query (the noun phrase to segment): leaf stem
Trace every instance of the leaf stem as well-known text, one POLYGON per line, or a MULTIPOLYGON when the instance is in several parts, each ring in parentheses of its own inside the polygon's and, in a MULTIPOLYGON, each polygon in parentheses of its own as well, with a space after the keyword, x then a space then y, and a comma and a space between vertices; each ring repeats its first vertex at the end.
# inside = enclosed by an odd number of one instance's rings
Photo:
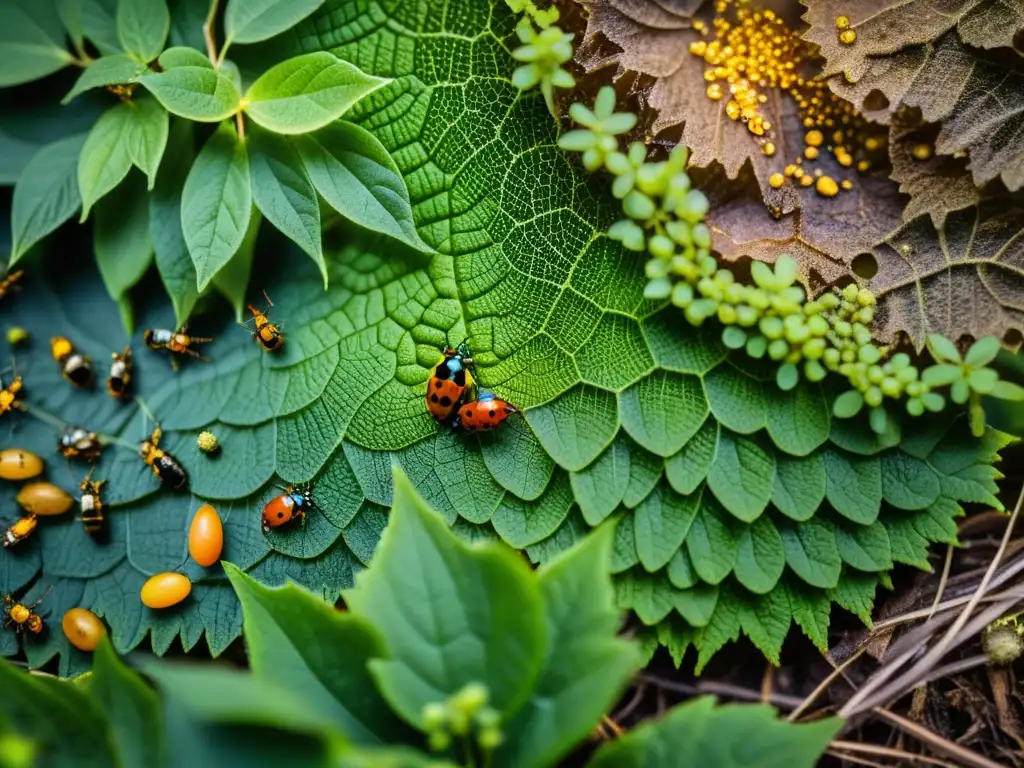
POLYGON ((211 0, 210 9, 203 26, 203 35, 206 43, 208 56, 211 62, 215 67, 218 65, 217 50, 214 27, 220 0, 211 0))
POLYGON ((245 130, 244 115, 242 110, 239 110, 235 115, 238 139, 241 143, 245 141, 245 130))

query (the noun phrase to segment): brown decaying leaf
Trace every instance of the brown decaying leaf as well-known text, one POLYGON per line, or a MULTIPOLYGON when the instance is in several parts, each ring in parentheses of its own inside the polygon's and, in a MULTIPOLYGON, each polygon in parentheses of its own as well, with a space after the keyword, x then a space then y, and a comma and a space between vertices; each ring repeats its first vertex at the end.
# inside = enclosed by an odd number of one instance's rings
POLYGON ((1024 331, 1024 202, 1018 197, 1016 201, 1006 198, 983 202, 978 206, 948 215, 942 228, 937 231, 928 217, 918 217, 890 235, 873 250, 879 272, 866 284, 879 298, 880 313, 876 319, 876 336, 885 342, 895 342, 904 333, 918 349, 923 348, 927 334, 937 332, 956 340, 965 337, 978 338, 992 334, 1002 336, 1010 329, 1024 331))
MULTIPOLYGON (((795 133, 787 128, 784 112, 796 113, 790 98, 773 91, 760 109, 766 119, 782 130, 773 130, 771 138, 777 149, 772 158, 763 154, 760 144, 741 122, 729 119, 725 113, 726 99, 713 102, 705 95, 704 62, 689 52, 690 43, 704 39, 692 29, 692 19, 702 0, 589 0, 590 16, 585 37, 588 41, 600 34, 620 48, 621 52, 616 58, 620 73, 630 70, 653 76, 657 80, 647 97, 648 104, 659 113, 651 129, 654 133, 683 124, 682 142, 691 148, 691 164, 705 167, 716 161, 722 164, 730 178, 736 178, 745 162, 750 161, 765 202, 774 212, 787 213, 801 206, 804 197, 789 186, 773 189, 767 181, 803 150, 799 121, 795 133)), ((594 66, 593 58, 577 56, 577 62, 586 68, 594 66)))
POLYGON ((904 106, 920 108, 925 121, 943 123, 935 145, 936 153, 951 155, 967 151, 975 185, 981 186, 998 177, 1012 191, 1024 187, 1024 61, 1012 53, 1005 57, 1011 64, 1006 66, 979 58, 980 52, 963 43, 990 48, 1009 46, 1024 23, 1024 6, 1010 0, 948 0, 939 3, 916 0, 896 3, 877 0, 802 0, 808 9, 804 16, 810 27, 803 37, 819 45, 826 60, 825 74, 836 74, 828 81, 835 92, 856 104, 869 119, 889 123, 889 116, 904 106), (853 45, 839 43, 835 20, 839 14, 846 15, 858 37, 853 45))
MULTIPOLYGON (((694 182, 708 194, 711 204, 707 222, 712 231, 714 248, 728 260, 737 260, 744 256, 771 263, 782 253, 788 253, 798 261, 803 281, 813 292, 852 276, 851 266, 859 254, 872 252, 874 246, 901 225, 902 200, 893 181, 862 174, 852 190, 843 192, 833 198, 823 198, 810 189, 801 189, 803 208, 777 220, 766 213, 762 201, 751 191, 752 184, 747 171, 734 182, 727 181, 722 173, 713 171, 705 174, 695 174, 694 182)), ((823 153, 815 165, 836 179, 858 176, 848 169, 842 168, 830 154, 823 153)))
POLYGON ((936 228, 941 228, 950 212, 971 207, 979 202, 981 195, 971 179, 966 160, 933 153, 929 159, 921 160, 914 156, 914 149, 919 146, 934 147, 939 126, 923 123, 915 110, 903 110, 892 118, 888 148, 892 170, 889 177, 900 184, 899 191, 911 196, 901 216, 905 222, 928 213, 936 228))

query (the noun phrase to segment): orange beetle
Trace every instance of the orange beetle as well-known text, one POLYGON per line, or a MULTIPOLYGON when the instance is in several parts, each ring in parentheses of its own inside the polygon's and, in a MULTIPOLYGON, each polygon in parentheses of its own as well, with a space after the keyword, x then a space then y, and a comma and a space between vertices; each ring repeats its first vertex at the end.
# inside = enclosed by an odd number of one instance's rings
POLYGON ((29 514, 20 518, 8 528, 0 539, 0 543, 5 549, 14 546, 29 537, 35 530, 38 524, 36 515, 29 514))
POLYGON ((27 606, 16 601, 9 594, 3 597, 3 608, 7 615, 4 627, 12 627, 15 632, 27 631, 37 635, 43 632, 44 624, 42 617, 33 610, 39 605, 49 592, 48 588, 43 596, 33 604, 27 606))
POLYGON ((474 379, 470 369, 474 362, 464 341, 456 349, 448 348, 443 349, 444 358, 434 369, 428 382, 426 397, 427 409, 436 420, 443 423, 449 419, 474 386, 474 379))
POLYGON ((312 492, 308 486, 304 487, 288 486, 283 493, 270 500, 264 507, 262 514, 262 525, 264 533, 268 533, 270 529, 284 526, 298 519, 304 526, 306 512, 313 507, 312 492))
POLYGON ((204 362, 210 361, 193 348, 195 345, 212 342, 213 338, 199 337, 188 335, 187 328, 183 327, 177 331, 173 331, 166 329, 148 329, 144 331, 143 338, 144 344, 151 349, 156 351, 167 350, 172 353, 171 360, 172 366, 176 365, 176 355, 188 355, 196 358, 204 362))
POLYGON ((16 375, 9 385, 5 388, 0 389, 0 417, 14 409, 25 411, 26 407, 17 400, 18 393, 23 389, 22 378, 16 375))
POLYGON ((491 391, 481 389, 477 399, 462 406, 459 410, 458 415, 452 426, 452 430, 465 432, 486 431, 495 429, 510 415, 520 411, 507 402, 498 398, 491 391))
POLYGON ((0 281, 0 300, 15 290, 20 289, 20 286, 16 285, 23 275, 23 270, 19 269, 9 273, 0 281))

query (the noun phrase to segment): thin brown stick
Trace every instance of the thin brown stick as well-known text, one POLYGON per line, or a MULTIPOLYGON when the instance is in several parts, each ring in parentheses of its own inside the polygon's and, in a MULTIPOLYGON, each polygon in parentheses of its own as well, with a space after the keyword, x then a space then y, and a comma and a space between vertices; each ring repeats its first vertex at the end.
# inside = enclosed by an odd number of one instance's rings
POLYGON ((601 722, 603 726, 609 729, 613 733, 615 738, 619 738, 623 735, 624 731, 615 721, 608 716, 604 715, 601 722))
POLYGON ((860 646, 852 655, 839 665, 834 667, 832 672, 802 701, 800 705, 793 710, 787 718, 788 722, 795 722, 804 711, 844 672, 846 668, 862 655, 866 651, 867 645, 866 643, 860 646))
MULTIPOLYGON (((1024 504, 1024 488, 1022 488, 999 548, 970 600, 965 606, 951 626, 935 645, 926 652, 924 656, 893 682, 893 687, 902 687, 919 677, 940 660, 954 639, 967 622, 978 603, 985 594, 1009 543, 1017 519, 1024 504)), ((871 681, 860 689, 839 712, 840 717, 849 717, 857 711, 864 701, 884 683, 884 679, 871 681)))
POLYGON ((835 740, 828 745, 830 749, 888 757, 902 761, 901 764, 927 763, 945 768, 958 768, 958 766, 939 759, 891 747, 867 743, 839 740, 835 740))
POLYGON ((926 619, 930 619, 937 609, 940 603, 948 581, 951 567, 954 548, 948 544, 943 568, 937 588, 935 597, 926 619))
POLYGON ((878 716, 890 723, 906 734, 929 746, 935 751, 945 754, 957 761, 956 766, 973 766, 977 768, 1005 768, 997 763, 971 750, 965 748, 937 734, 921 725, 882 708, 874 710, 878 716))
POLYGON ((634 694, 631 698, 629 702, 624 705, 619 711, 613 714, 613 719, 617 721, 621 721, 627 718, 639 705, 642 701, 647 688, 646 684, 640 682, 635 688, 634 694))
POLYGON ((870 768, 890 768, 889 764, 880 763, 864 758, 858 757, 834 750, 830 748, 826 750, 826 754, 841 760, 870 768))
MULTIPOLYGON (((661 689, 693 696, 707 694, 743 701, 762 702, 762 697, 760 692, 725 683, 710 681, 702 682, 695 685, 670 681, 648 673, 643 673, 637 679, 661 689)), ((798 697, 773 692, 768 703, 783 709, 789 710, 799 705, 802 700, 798 697)))

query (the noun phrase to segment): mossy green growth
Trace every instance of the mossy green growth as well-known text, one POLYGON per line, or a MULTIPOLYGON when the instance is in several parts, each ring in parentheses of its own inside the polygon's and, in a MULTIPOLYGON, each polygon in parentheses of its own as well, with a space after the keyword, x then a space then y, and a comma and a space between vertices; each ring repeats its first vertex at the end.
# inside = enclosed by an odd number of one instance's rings
POLYGON ((611 193, 621 200, 625 218, 612 224, 607 234, 631 250, 648 253, 646 298, 671 301, 695 327, 714 317, 723 326, 722 341, 728 349, 744 349, 751 358, 778 361, 775 382, 784 392, 796 388, 802 376, 810 382, 821 382, 829 372, 844 377, 852 387, 834 399, 833 414, 838 418, 852 418, 868 407, 871 430, 883 435, 896 427, 886 401, 902 402, 910 417, 944 410, 948 399, 936 389, 949 387, 949 400, 958 405, 969 404, 972 434, 982 436, 986 425, 981 396, 1024 400, 1024 388, 999 379, 997 371, 987 367, 1001 347, 995 336, 979 340, 963 358, 952 341, 934 334, 928 346, 937 363, 921 372, 908 355, 875 345, 871 332, 877 298, 868 290, 853 283, 810 300, 798 282, 798 263, 788 254, 779 254, 773 266, 755 260, 749 267, 753 284, 743 283, 711 254, 711 233, 703 220, 710 207, 706 195, 692 188, 686 169, 688 148, 676 145, 664 161, 649 161, 647 146, 635 141, 622 153, 617 137, 635 128, 636 115, 615 112, 615 90, 608 85, 598 92, 593 110, 578 102, 570 107, 570 115, 581 128, 563 133, 558 142, 561 149, 582 153, 583 165, 592 172, 602 168, 616 176, 611 193))

